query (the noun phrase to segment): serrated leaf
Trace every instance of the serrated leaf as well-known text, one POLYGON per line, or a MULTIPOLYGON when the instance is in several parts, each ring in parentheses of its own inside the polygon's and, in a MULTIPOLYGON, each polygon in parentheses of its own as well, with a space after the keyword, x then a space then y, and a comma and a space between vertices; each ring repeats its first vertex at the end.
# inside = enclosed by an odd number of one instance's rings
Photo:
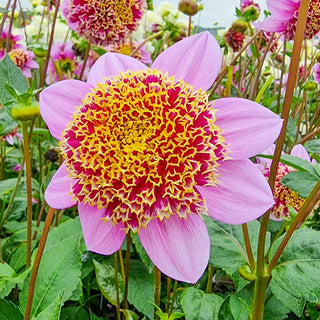
MULTIPOLYGON (((211 247, 209 263, 213 266, 223 269, 227 274, 231 276, 235 284, 237 291, 241 290, 248 282, 239 275, 238 268, 248 263, 241 225, 231 225, 222 223, 205 216, 204 218, 210 237, 211 247)), ((260 224, 258 221, 253 221, 247 224, 248 228, 253 254, 256 255, 259 236, 260 224)), ((266 248, 268 248, 270 241, 270 234, 268 231, 266 239, 266 248)))
POLYGON ((185 314, 185 320, 214 320, 218 319, 218 313, 221 306, 224 300, 223 298, 215 294, 209 294, 199 289, 192 287, 190 287, 183 290, 181 297, 181 303, 183 310, 185 314))
POLYGON ((283 185, 288 187, 294 191, 298 193, 299 196, 303 198, 307 198, 317 183, 319 181, 320 177, 316 175, 314 175, 308 172, 296 171, 292 172, 290 172, 284 176, 281 180, 281 182, 283 185))
MULTIPOLYGON (((115 270, 113 266, 109 265, 93 260, 95 268, 96 278, 99 288, 104 297, 112 304, 116 306, 117 304, 117 294, 115 274, 115 270)), ((124 290, 124 283, 122 277, 120 273, 118 273, 118 279, 119 301, 120 304, 123 300, 124 290)))
MULTIPOLYGON (((81 273, 81 259, 80 242, 83 238, 79 218, 71 219, 49 232, 47 243, 48 244, 45 248, 38 272, 31 314, 34 317, 44 310, 55 300, 57 296, 64 292, 62 302, 66 301, 72 294, 78 284, 81 273)), ((28 292, 28 281, 24 286, 21 293, 21 309, 25 310, 28 292)))
POLYGON ((154 297, 154 273, 150 274, 148 270, 144 264, 140 261, 136 260, 130 260, 129 284, 128 293, 128 301, 140 312, 152 319, 154 310, 153 307, 148 301, 153 301, 154 297))
POLYGON ((23 316, 18 306, 17 306, 10 301, 0 299, 0 320, 23 320, 23 316))
POLYGON ((6 54, 0 62, 0 104, 4 105, 11 101, 14 101, 14 99, 11 95, 6 88, 6 82, 17 90, 22 93, 26 92, 28 89, 28 84, 20 69, 13 63, 10 57, 6 54))
MULTIPOLYGON (((283 252, 276 266, 272 271, 272 279, 270 283, 271 290, 281 302, 298 316, 301 316, 305 305, 306 301, 319 302, 320 298, 320 245, 320 232, 308 228, 304 228, 295 231, 292 237, 283 252)), ((273 256, 283 237, 281 237, 275 242, 270 251, 270 256, 273 256)))

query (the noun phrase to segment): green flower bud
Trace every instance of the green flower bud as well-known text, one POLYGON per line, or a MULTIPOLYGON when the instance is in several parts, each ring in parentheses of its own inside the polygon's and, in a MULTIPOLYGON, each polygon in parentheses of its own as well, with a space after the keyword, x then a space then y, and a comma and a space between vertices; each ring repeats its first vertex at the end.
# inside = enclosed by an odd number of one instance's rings
POLYGON ((31 120, 37 117, 40 113, 39 108, 39 103, 36 101, 34 101, 28 104, 20 103, 16 104, 12 107, 11 112, 12 117, 16 120, 22 121, 26 121, 31 120))
POLYGON ((180 0, 178 7, 179 10, 185 14, 191 16, 195 15, 199 11, 199 7, 197 1, 195 0, 180 0))
POLYGON ((243 12, 243 16, 245 17, 247 21, 254 21, 258 18, 260 14, 260 10, 254 5, 250 5, 246 7, 245 7, 243 12))
POLYGON ((307 91, 314 91, 318 89, 318 85, 317 82, 313 81, 309 81, 305 83, 304 86, 304 90, 307 91))
POLYGON ((252 273, 249 266, 247 265, 245 265, 240 267, 239 266, 238 271, 241 277, 249 281, 254 281, 256 278, 257 277, 253 274, 252 273))
POLYGON ((244 32, 248 29, 248 23, 246 21, 239 19, 238 19, 234 21, 233 20, 232 27, 235 31, 243 33, 244 32))

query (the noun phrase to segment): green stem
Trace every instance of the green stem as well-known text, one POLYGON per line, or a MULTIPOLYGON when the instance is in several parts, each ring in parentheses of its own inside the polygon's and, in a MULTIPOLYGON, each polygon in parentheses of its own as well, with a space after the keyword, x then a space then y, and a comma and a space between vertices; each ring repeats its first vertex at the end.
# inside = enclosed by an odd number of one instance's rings
POLYGON ((166 310, 167 314, 169 311, 170 299, 171 291, 171 287, 172 279, 169 277, 167 277, 167 295, 166 310))
POLYGON ((116 251, 114 254, 114 261, 115 277, 116 295, 116 308, 117 320, 119 320, 121 319, 120 306, 119 289, 118 269, 118 256, 116 251))
POLYGON ((208 276, 206 288, 206 293, 212 293, 212 280, 215 270, 215 268, 213 266, 209 265, 208 268, 208 276))
POLYGON ((26 121, 22 121, 23 136, 24 148, 24 156, 26 168, 26 175, 27 197, 27 246, 26 261, 26 265, 28 268, 31 264, 31 252, 32 232, 32 193, 31 170, 31 162, 29 149, 30 147, 29 141, 30 143, 28 128, 28 122, 26 121))
POLYGON ((49 209, 44 225, 41 237, 39 243, 39 245, 37 253, 33 267, 30 279, 29 288, 25 313, 24 320, 29 320, 30 318, 32 307, 33 298, 37 275, 39 268, 44 249, 47 238, 50 228, 51 222, 52 222, 55 210, 53 208, 49 208, 49 209))
POLYGON ((159 307, 160 307, 160 301, 161 283, 161 274, 160 270, 156 267, 155 268, 155 280, 154 297, 155 305, 159 307))
POLYGON ((171 303, 169 311, 169 314, 171 314, 173 310, 174 304, 175 299, 177 290, 178 283, 179 282, 175 280, 173 288, 172 298, 171 299, 171 303))
POLYGON ((249 265, 252 273, 254 273, 255 269, 255 262, 253 254, 249 235, 248 228, 247 224, 242 224, 242 228, 245 245, 248 258, 249 265))

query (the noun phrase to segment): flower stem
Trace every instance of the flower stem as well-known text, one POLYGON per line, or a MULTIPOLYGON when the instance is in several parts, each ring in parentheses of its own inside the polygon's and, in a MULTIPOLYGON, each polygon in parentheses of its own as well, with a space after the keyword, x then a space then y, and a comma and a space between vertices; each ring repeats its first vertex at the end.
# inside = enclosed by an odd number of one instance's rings
POLYGON ((27 196, 27 246, 26 261, 26 265, 28 268, 31 264, 31 253, 32 231, 32 193, 31 170, 31 162, 29 149, 30 145, 30 142, 28 128, 28 122, 26 121, 22 121, 23 136, 24 148, 24 156, 26 168, 26 174, 27 196))
POLYGON ((249 235, 248 228, 247 224, 242 224, 242 228, 245 245, 248 258, 249 265, 252 273, 254 273, 255 269, 255 262, 251 246, 250 239, 249 235))
MULTIPOLYGON (((291 60, 289 68, 289 73, 287 85, 287 89, 285 95, 281 117, 284 121, 277 143, 270 171, 269 182, 271 189, 274 191, 275 180, 278 166, 286 135, 286 131, 291 104, 295 87, 300 55, 306 22, 309 3, 310 0, 301 0, 296 33, 294 41, 291 60)), ((265 296, 266 291, 270 277, 270 274, 266 271, 265 264, 265 245, 267 229, 270 213, 270 211, 262 217, 259 237, 257 257, 256 278, 254 288, 254 296, 251 314, 251 320, 263 320, 265 296)))
POLYGON ((212 280, 215 270, 215 268, 209 264, 208 269, 208 276, 206 288, 206 293, 212 293, 212 280))
POLYGON ((128 304, 127 300, 128 292, 129 274, 130 264, 130 258, 131 240, 131 236, 130 232, 128 232, 126 238, 127 236, 126 261, 125 268, 124 287, 124 299, 123 306, 124 304, 124 309, 126 309, 128 308, 128 304))
MULTIPOLYGON (((155 268, 155 280, 154 297, 155 305, 159 307, 160 307, 160 301, 161 283, 161 274, 160 270, 156 267, 155 268)), ((156 312, 156 309, 155 310, 156 312)))
POLYGON ((118 252, 114 253, 114 261, 115 277, 116 295, 116 308, 117 320, 119 320, 121 319, 120 306, 119 289, 118 269, 118 257, 117 253, 118 252))
POLYGON ((53 219, 55 210, 53 208, 49 208, 49 209, 44 225, 41 237, 39 243, 39 245, 37 253, 32 271, 30 279, 29 289, 28 294, 25 314, 24 319, 25 320, 29 320, 30 318, 34 293, 37 275, 39 268, 42 256, 50 227, 51 224, 53 219))

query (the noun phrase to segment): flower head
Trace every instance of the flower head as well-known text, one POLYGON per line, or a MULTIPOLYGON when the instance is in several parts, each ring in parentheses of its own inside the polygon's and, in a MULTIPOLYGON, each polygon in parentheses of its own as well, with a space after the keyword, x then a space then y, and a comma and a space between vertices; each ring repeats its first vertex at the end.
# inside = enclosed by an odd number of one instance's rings
POLYGON ((224 35, 224 37, 227 43, 234 51, 238 51, 242 48, 244 41, 245 38, 245 34, 241 32, 236 31, 235 29, 231 27, 228 30, 224 35))
MULTIPOLYGON (((301 0, 267 0, 267 6, 271 14, 268 18, 261 22, 255 24, 256 28, 267 31, 272 32, 284 32, 288 40, 292 40, 295 35, 297 26, 297 22, 301 0)), ((320 30, 320 4, 319 0, 310 0, 307 18, 305 34, 305 39, 310 39, 314 37, 320 30)))
POLYGON ((320 63, 316 63, 313 68, 314 74, 314 79, 320 86, 320 63))
POLYGON ((14 62, 16 66, 20 68, 22 72, 25 77, 29 78, 33 75, 32 74, 30 69, 37 69, 39 66, 37 62, 32 59, 36 57, 35 56, 34 53, 30 51, 21 49, 14 49, 9 52, 10 59, 14 62))
MULTIPOLYGON (((10 34, 9 41, 9 46, 8 51, 15 49, 22 49, 23 47, 23 45, 17 43, 23 39, 23 36, 21 35, 14 35, 10 34)), ((1 34, 0 41, 0 59, 4 57, 6 50, 7 41, 8 37, 8 31, 4 30, 3 30, 1 34)))
MULTIPOLYGON (((281 220, 286 218, 290 218, 290 208, 292 208, 295 212, 299 211, 305 200, 298 195, 298 193, 285 186, 281 183, 281 179, 286 175, 291 172, 296 171, 295 169, 287 165, 280 162, 278 166, 275 183, 274 196, 275 203, 270 210, 271 214, 271 218, 275 220, 281 220)), ((297 157, 310 161, 310 157, 308 153, 305 148, 301 145, 296 145, 292 150, 290 154, 297 157)), ((258 161, 262 166, 261 168, 264 174, 267 179, 269 178, 271 165, 271 160, 267 159, 263 159, 259 158, 258 161)), ((263 152, 262 154, 273 155, 275 146, 273 145, 263 152)))
POLYGON ((132 32, 135 30, 144 12, 145 6, 145 0, 101 0, 94 0, 90 1, 86 0, 74 1, 76 0, 64 0, 62 7, 63 13, 65 15, 68 25, 81 36, 85 38, 95 45, 107 45, 112 43, 121 42, 132 32))
POLYGON ((48 66, 48 73, 46 81, 48 83, 52 83, 60 80, 72 78, 73 75, 79 76, 82 68, 82 64, 77 61, 74 52, 72 48, 73 44, 70 40, 65 43, 59 42, 54 45, 52 49, 51 56, 48 66))
POLYGON ((49 205, 56 208, 65 208, 77 204, 85 238, 88 249, 103 254, 111 254, 120 248, 126 233, 130 231, 137 232, 141 242, 153 262, 162 272, 175 279, 188 282, 195 282, 200 278, 208 263, 210 246, 209 236, 201 214, 207 214, 220 221, 235 224, 247 222, 261 216, 273 203, 272 194, 261 172, 248 158, 266 148, 277 136, 281 127, 281 119, 267 109, 249 100, 234 98, 228 98, 209 101, 205 91, 210 87, 218 73, 222 62, 221 50, 216 41, 209 33, 205 32, 182 40, 159 55, 149 68, 132 57, 115 53, 108 53, 100 57, 89 72, 87 83, 75 80, 67 80, 55 83, 40 93, 40 111, 53 136, 60 140, 60 148, 64 161, 47 188, 45 198, 49 205))

